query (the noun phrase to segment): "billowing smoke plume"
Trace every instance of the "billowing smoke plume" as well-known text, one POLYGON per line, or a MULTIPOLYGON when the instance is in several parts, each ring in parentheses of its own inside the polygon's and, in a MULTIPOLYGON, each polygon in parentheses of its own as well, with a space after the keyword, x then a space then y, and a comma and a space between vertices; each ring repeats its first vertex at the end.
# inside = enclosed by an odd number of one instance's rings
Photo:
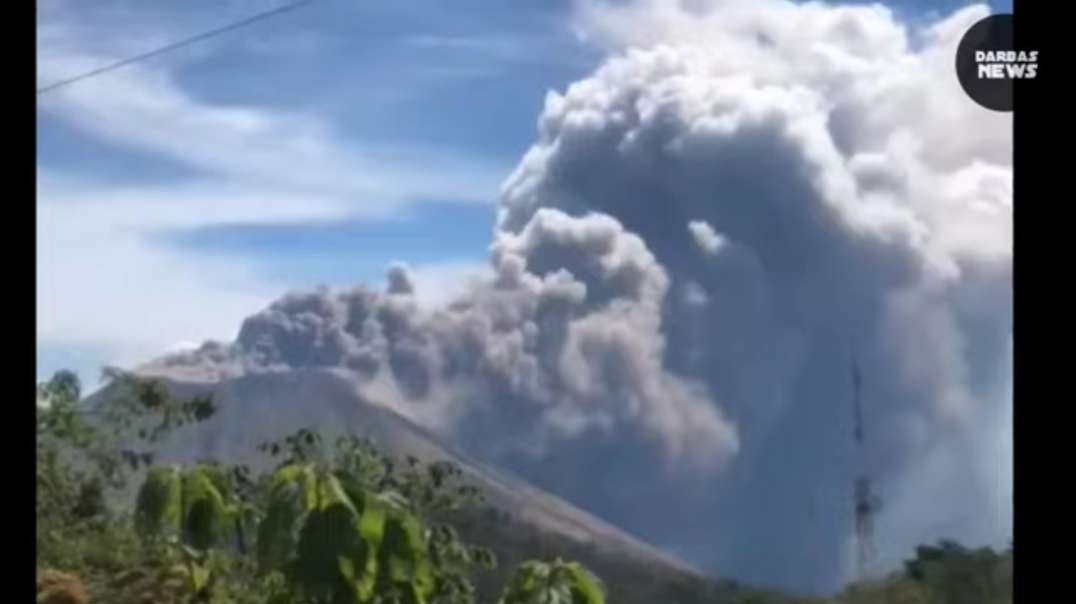
POLYGON ((876 541, 889 565, 917 543, 942 537, 997 544, 1009 537, 1011 406, 1011 144, 1008 118, 982 110, 963 95, 951 71, 958 36, 988 11, 976 6, 924 28, 909 30, 881 7, 849 8, 779 2, 649 2, 584 5, 579 28, 613 55, 593 76, 547 98, 536 142, 504 185, 491 252, 492 274, 444 309, 419 308, 407 269, 392 267, 386 293, 363 289, 290 295, 245 322, 234 346, 211 345, 170 361, 252 372, 313 365, 348 366, 360 377, 364 394, 448 436, 482 458, 506 465, 533 481, 719 574, 805 589, 827 590, 848 577, 852 478, 869 471, 888 505, 878 519, 876 541), (859 458, 852 445, 851 359, 862 367, 867 447, 859 458))

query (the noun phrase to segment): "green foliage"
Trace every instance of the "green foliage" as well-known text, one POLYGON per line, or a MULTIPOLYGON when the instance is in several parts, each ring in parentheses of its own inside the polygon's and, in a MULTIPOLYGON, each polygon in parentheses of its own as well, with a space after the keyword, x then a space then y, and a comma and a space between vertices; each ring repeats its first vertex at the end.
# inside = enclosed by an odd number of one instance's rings
MULTIPOLYGON (((195 466, 153 466, 156 446, 170 431, 207 417, 212 407, 203 401, 171 401, 161 384, 116 373, 114 396, 92 409, 80 408, 77 381, 64 376, 42 387, 51 403, 39 413, 39 435, 46 434, 54 465, 40 464, 39 493, 50 485, 47 470, 53 470, 64 505, 39 507, 39 565, 76 570, 96 600, 111 602, 201 602, 243 604, 387 603, 474 604, 481 596, 474 583, 478 574, 498 567, 493 550, 467 542, 454 524, 455 514, 483 502, 458 467, 445 462, 426 464, 412 458, 400 464, 380 453, 371 442, 346 435, 328 447, 319 434, 307 429, 259 447, 276 462, 274 472, 254 477, 247 466, 206 461, 195 466), (104 504, 103 493, 124 483, 106 479, 148 467, 131 516, 104 504), (82 457, 91 463, 72 463, 82 457)), ((567 588, 565 602, 600 602, 604 596, 596 580, 578 565, 558 562, 550 578, 554 597, 567 588)))
MULTIPOLYGON (((173 430, 211 417, 215 409, 210 399, 172 400, 163 384, 113 371, 113 396, 89 410, 80 402, 81 388, 75 375, 62 372, 38 388, 37 563, 53 581, 39 588, 39 597, 51 602, 115 602, 143 604, 475 604, 500 594, 499 604, 603 604, 607 598, 614 601, 735 602, 762 604, 823 603, 690 576, 648 575, 638 565, 527 531, 510 516, 478 505, 484 500, 458 467, 446 462, 427 464, 411 457, 399 465, 366 440, 344 435, 329 446, 316 431, 302 430, 258 448, 276 462, 271 472, 253 476, 249 467, 210 460, 191 466, 153 465, 160 442, 173 430), (131 513, 112 506, 132 472, 147 469, 131 513), (511 573, 493 575, 499 561, 492 550, 471 542, 498 543, 511 573), (562 558, 597 560, 610 588, 580 564, 562 558)), ((902 575, 850 587, 829 604, 1006 604, 1011 603, 1012 551, 972 550, 948 542, 919 548, 902 575)))
POLYGON ((102 513, 105 492, 123 490, 131 472, 147 467, 153 463, 153 451, 132 449, 136 442, 153 445, 177 427, 207 419, 215 412, 212 402, 204 398, 181 401, 171 400, 163 383, 108 369, 105 376, 113 381, 115 395, 93 409, 84 407, 80 401, 81 387, 75 373, 60 371, 52 379, 38 387, 37 426, 37 487, 39 508, 50 518, 65 522, 82 520, 102 513))
POLYGON ((225 544, 237 509, 228 502, 222 492, 228 485, 218 467, 210 466, 198 466, 186 471, 176 465, 151 469, 138 495, 135 512, 135 525, 141 536, 151 543, 164 543, 182 557, 179 567, 188 592, 197 601, 210 601, 217 578, 211 563, 214 559, 211 548, 225 544))
POLYGON ((200 396, 184 400, 175 400, 169 393, 167 386, 160 380, 147 378, 112 368, 104 369, 104 377, 110 383, 112 395, 99 406, 95 411, 113 431, 116 437, 137 433, 138 439, 149 444, 158 444, 167 436, 176 429, 210 419, 216 413, 216 406, 210 397, 200 396))
POLYGON ((233 527, 232 519, 237 511, 234 506, 230 505, 222 492, 227 484, 217 467, 210 466, 197 466, 183 475, 182 488, 183 519, 183 542, 198 550, 206 550, 212 547, 225 544, 233 527))
MULTIPOLYGON (((110 453, 109 443, 104 433, 89 421, 79 403, 81 388, 75 375, 69 372, 59 372, 48 382, 39 386, 36 425, 36 488, 38 517, 36 525, 39 563, 46 567, 62 568, 64 564, 79 561, 85 556, 97 555, 96 548, 80 551, 72 548, 72 542, 99 536, 115 523, 105 506, 105 489, 117 485, 121 467, 117 457, 110 453)), ((98 542, 107 543, 107 539, 101 538, 98 542)))
POLYGON ((887 580, 854 585, 845 590, 839 599, 840 604, 931 604, 930 595, 926 588, 915 582, 902 577, 887 580))
POLYGON ((72 468, 63 457, 63 449, 79 451, 93 447, 98 441, 98 435, 84 420, 77 408, 81 388, 75 375, 68 372, 59 372, 53 379, 38 388, 38 404, 36 423, 37 449, 37 487, 38 509, 58 520, 68 520, 75 510, 85 474, 72 468))
POLYGON ((883 580, 852 585, 836 599, 841 604, 1010 604, 1012 600, 1012 550, 999 553, 987 548, 969 549, 950 541, 943 541, 936 545, 924 545, 917 548, 915 557, 905 562, 903 572, 883 580))
POLYGON ((345 594, 359 590, 365 577, 357 577, 352 566, 368 569, 367 561, 373 562, 372 551, 359 530, 361 519, 359 510, 344 492, 336 477, 310 464, 294 464, 279 469, 273 479, 272 491, 266 517, 259 527, 258 540, 258 561, 262 572, 281 571, 294 584, 299 592, 317 601, 345 601, 345 594))
POLYGON ((924 587, 930 595, 928 602, 950 604, 998 604, 1011 601, 1012 584, 1011 571, 1012 551, 1000 554, 989 548, 969 549, 951 541, 942 541, 936 546, 921 546, 916 549, 916 557, 905 563, 905 570, 908 577, 924 587))
POLYGON ((232 520, 237 511, 234 505, 230 505, 222 491, 227 488, 227 484, 219 469, 212 466, 198 466, 186 471, 178 466, 166 466, 151 469, 138 495, 135 511, 136 528, 147 538, 175 539, 196 550, 205 550, 225 543, 233 526, 232 520))
POLYGON ((273 458, 278 460, 277 468, 317 461, 323 461, 326 456, 321 435, 307 428, 303 428, 279 441, 272 441, 260 444, 258 450, 269 455, 273 458))
POLYGON ((144 535, 178 536, 181 530, 183 519, 182 476, 180 467, 170 466, 155 468, 149 471, 137 497, 135 520, 138 531, 144 535))
POLYGON ((605 604, 604 589, 599 580, 579 564, 574 562, 567 562, 557 559, 551 563, 532 561, 522 564, 512 575, 499 602, 501 604, 605 604))
POLYGON ((278 461, 265 503, 265 516, 258 530, 258 561, 263 573, 274 569, 284 574, 300 594, 337 601, 469 603, 475 601, 475 589, 469 578, 472 571, 493 569, 497 562, 491 550, 463 542, 451 525, 438 521, 436 515, 465 507, 481 500, 477 490, 463 483, 462 472, 454 465, 444 462, 426 465, 410 458, 402 469, 378 451, 370 441, 344 435, 329 449, 316 432, 301 430, 278 441, 261 444, 258 448, 278 461), (340 594, 347 592, 353 600, 340 600, 340 594))
MULTIPOLYGON (((92 408, 83 405, 78 378, 71 372, 61 372, 37 389, 37 557, 40 568, 76 569, 91 591, 105 601, 171 601, 158 591, 149 590, 155 595, 142 598, 114 585, 115 574, 145 565, 155 566, 182 553, 143 543, 134 530, 137 524, 143 529, 165 531, 168 526, 174 526, 184 510, 181 506, 178 512, 170 507, 176 496, 168 471, 152 471, 139 497, 140 514, 137 520, 121 510, 108 509, 108 493, 117 494, 125 487, 130 473, 152 464, 152 450, 134 451, 129 446, 161 437, 181 422, 201 421, 212 414, 212 405, 204 400, 175 401, 167 397, 162 386, 125 374, 113 373, 117 395, 92 408)), ((186 529, 192 542, 207 545, 203 535, 211 534, 211 524, 197 519, 215 516, 198 511, 207 509, 203 502, 185 517, 196 519, 186 529)), ((213 501, 203 484, 196 479, 188 480, 188 501, 213 501)), ((196 569, 191 580, 204 583, 205 571, 196 569)))
MULTIPOLYGON (((262 572, 281 571, 294 586, 299 598, 330 602, 394 602, 409 603, 472 601, 473 593, 459 570, 470 564, 493 566, 493 556, 489 551, 463 544, 448 526, 427 527, 407 498, 393 490, 374 491, 374 487, 390 482, 387 473, 371 471, 373 458, 358 459, 356 447, 345 451, 343 462, 336 470, 312 464, 295 464, 281 467, 274 476, 267 511, 258 533, 258 560, 262 572)), ((415 487, 415 480, 400 482, 415 487)))

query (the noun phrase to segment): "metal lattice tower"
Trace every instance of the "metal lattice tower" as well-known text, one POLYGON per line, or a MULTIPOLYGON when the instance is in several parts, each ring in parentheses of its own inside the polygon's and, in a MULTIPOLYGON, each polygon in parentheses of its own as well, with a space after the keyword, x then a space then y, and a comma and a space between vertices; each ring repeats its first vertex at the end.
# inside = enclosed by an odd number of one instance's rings
POLYGON ((855 530, 857 553, 857 568, 860 580, 864 578, 876 554, 873 538, 873 519, 880 506, 880 501, 873 493, 870 479, 863 465, 863 453, 865 437, 862 412, 861 391, 861 378, 858 363, 853 358, 852 367, 854 438, 858 463, 858 474, 854 480, 853 489, 855 530))

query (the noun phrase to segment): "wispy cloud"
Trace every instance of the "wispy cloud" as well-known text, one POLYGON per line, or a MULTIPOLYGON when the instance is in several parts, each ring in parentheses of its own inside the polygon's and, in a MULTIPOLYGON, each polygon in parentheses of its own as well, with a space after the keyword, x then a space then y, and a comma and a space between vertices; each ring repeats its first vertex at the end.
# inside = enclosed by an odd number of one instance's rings
POLYGON ((469 51, 487 53, 496 53, 501 56, 516 57, 527 49, 527 40, 519 36, 513 36, 501 34, 459 35, 444 35, 422 34, 403 37, 401 41, 404 45, 420 48, 443 50, 469 51))
POLYGON ((540 32, 526 32, 479 33, 452 35, 426 33, 405 36, 399 40, 402 46, 426 52, 432 57, 438 57, 437 62, 443 65, 464 60, 471 70, 481 69, 483 73, 493 71, 504 71, 517 68, 521 65, 543 64, 583 69, 592 67, 597 59, 590 48, 582 45, 579 40, 570 35, 566 26, 540 32))
POLYGON ((329 220, 346 214, 346 207, 330 201, 298 200, 264 191, 238 192, 203 184, 175 188, 142 186, 125 189, 89 182, 64 181, 45 174, 39 177, 37 324, 39 346, 68 344, 105 350, 110 362, 131 363, 148 357, 181 340, 230 337, 240 319, 259 307, 283 286, 263 280, 250 262, 226 257, 208 257, 192 251, 156 246, 152 238, 156 231, 235 221, 269 223, 299 220, 329 220))
MULTIPOLYGON (((319 115, 257 104, 229 105, 206 101, 185 87, 175 71, 182 62, 155 60, 133 65, 53 91, 38 98, 39 118, 69 124, 79 136, 150 158, 179 163, 194 169, 195 178, 166 184, 140 178, 93 177, 69 157, 55 161, 48 148, 38 149, 38 346, 53 349, 70 346, 103 351, 102 362, 126 364, 143 361, 180 341, 232 337, 239 321, 280 293, 287 284, 267 279, 251 259, 161 245, 161 233, 226 224, 283 224, 394 216, 416 202, 442 201, 492 203, 507 166, 481 155, 432 145, 368 143, 346 137, 335 124, 319 115)), ((56 8, 38 26, 38 83, 39 87, 112 62, 136 47, 151 47, 168 36, 139 28, 138 41, 119 30, 91 37, 70 22, 68 14, 56 8)))
MULTIPOLYGON (((362 203, 397 203, 424 196, 493 200, 503 169, 488 159, 462 156, 458 151, 412 146, 395 148, 357 144, 340 140, 330 125, 315 117, 255 107, 219 106, 200 102, 177 88, 169 73, 135 65, 98 78, 85 80, 43 96, 38 106, 53 117, 69 122, 94 137, 180 161, 218 177, 256 182, 279 189, 362 198, 362 203)), ((77 52, 59 52, 45 48, 39 60, 39 83, 55 81, 67 74, 83 71, 90 65, 107 64, 112 58, 77 52)))

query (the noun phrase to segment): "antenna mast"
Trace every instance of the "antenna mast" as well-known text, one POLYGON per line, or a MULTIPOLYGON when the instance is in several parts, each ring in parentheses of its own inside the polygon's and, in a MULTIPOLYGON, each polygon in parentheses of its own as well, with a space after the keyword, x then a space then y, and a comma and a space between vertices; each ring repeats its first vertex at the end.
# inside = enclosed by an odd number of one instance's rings
POLYGON ((864 579, 876 553, 873 538, 873 519, 880 506, 880 500, 872 494, 871 481, 864 468, 863 454, 865 437, 863 424, 861 394, 861 377, 857 360, 853 357, 851 369, 853 396, 853 414, 854 428, 853 435, 856 448, 856 456, 859 461, 859 473, 853 485, 855 534, 857 549, 857 569, 860 580, 864 579))

